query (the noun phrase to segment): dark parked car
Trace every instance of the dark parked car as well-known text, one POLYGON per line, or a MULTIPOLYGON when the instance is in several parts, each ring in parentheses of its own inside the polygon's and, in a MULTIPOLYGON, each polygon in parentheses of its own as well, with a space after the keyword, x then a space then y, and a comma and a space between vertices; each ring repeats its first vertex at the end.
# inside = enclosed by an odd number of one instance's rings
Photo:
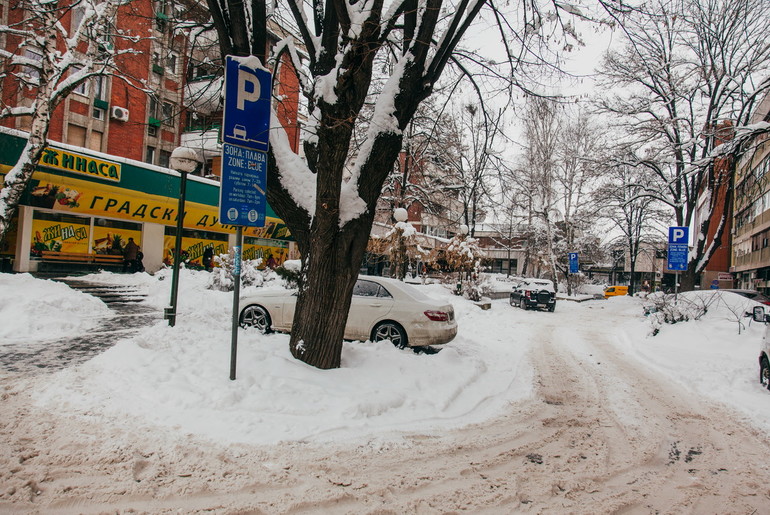
POLYGON ((541 308, 546 309, 552 313, 555 309, 555 290, 552 281, 544 279, 532 279, 525 279, 516 286, 514 288, 510 295, 510 305, 517 305, 523 309, 536 308, 541 308))

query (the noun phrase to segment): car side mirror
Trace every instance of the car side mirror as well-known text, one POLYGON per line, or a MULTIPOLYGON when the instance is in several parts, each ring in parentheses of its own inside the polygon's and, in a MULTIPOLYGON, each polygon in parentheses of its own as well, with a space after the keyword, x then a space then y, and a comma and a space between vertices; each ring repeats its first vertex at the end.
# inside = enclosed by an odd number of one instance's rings
POLYGON ((766 322, 767 320, 764 309, 764 307, 760 306, 755 306, 753 309, 752 316, 753 320, 759 322, 766 322))

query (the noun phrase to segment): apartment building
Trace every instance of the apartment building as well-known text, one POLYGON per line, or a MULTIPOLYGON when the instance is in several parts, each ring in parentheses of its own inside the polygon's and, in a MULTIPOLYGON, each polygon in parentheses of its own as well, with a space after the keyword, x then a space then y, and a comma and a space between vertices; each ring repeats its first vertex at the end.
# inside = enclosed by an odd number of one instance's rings
MULTIPOLYGON (((138 36, 134 39, 105 38, 104 45, 114 45, 116 51, 132 50, 129 54, 117 55, 116 62, 120 75, 113 77, 95 77, 75 89, 53 112, 49 133, 50 140, 160 166, 168 166, 170 154, 180 141, 183 92, 188 46, 187 38, 175 30, 171 22, 172 6, 169 0, 143 0, 121 7, 116 18, 115 32, 138 36)), ((24 87, 9 74, 4 78, 0 100, 7 106, 27 105, 35 91, 24 87)), ((30 14, 20 2, 8 1, 2 8, 6 24, 13 24, 29 18, 30 14)), ((61 24, 71 32, 80 23, 83 7, 73 1, 73 9, 62 9, 61 24)), ((23 40, 9 34, 2 43, 6 50, 36 60, 43 58, 33 49, 18 49, 23 40)), ((2 126, 22 130, 30 130, 30 117, 3 119, 2 126)))
MULTIPOLYGON (((755 139, 751 148, 738 162, 735 182, 734 225, 731 272, 736 275, 736 287, 756 289, 766 293, 770 291, 770 137, 766 134, 755 139)), ((768 93, 760 104, 751 120, 752 124, 763 122, 770 122, 770 95, 768 93)))

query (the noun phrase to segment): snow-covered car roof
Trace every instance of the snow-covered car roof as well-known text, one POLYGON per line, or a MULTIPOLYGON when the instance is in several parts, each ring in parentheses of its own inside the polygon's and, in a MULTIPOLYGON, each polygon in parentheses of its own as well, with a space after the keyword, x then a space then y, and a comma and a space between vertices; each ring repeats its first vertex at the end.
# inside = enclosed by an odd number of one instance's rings
POLYGON ((521 286, 525 286, 542 290, 546 290, 550 292, 555 292, 554 286, 552 281, 546 279, 534 278, 528 278, 523 280, 521 286))

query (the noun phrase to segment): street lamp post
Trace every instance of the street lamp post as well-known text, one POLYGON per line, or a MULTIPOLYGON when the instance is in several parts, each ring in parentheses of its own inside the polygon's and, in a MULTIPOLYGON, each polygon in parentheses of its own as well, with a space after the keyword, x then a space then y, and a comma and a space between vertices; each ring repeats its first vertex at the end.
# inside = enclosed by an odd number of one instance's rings
POLYGON ((403 281, 406 275, 405 256, 406 253, 404 239, 404 229, 400 225, 408 219, 408 213, 406 209, 402 208, 396 208, 394 211, 394 217, 397 222, 396 229, 398 241, 397 242, 397 249, 396 278, 403 281))
POLYGON ((173 261, 170 306, 164 310, 164 318, 168 320, 169 326, 175 326, 177 311, 177 305, 179 274, 179 266, 181 259, 181 249, 185 204, 187 174, 193 172, 199 164, 198 154, 192 149, 187 147, 177 147, 172 153, 170 159, 170 167, 180 173, 180 184, 177 215, 177 220, 173 261))

